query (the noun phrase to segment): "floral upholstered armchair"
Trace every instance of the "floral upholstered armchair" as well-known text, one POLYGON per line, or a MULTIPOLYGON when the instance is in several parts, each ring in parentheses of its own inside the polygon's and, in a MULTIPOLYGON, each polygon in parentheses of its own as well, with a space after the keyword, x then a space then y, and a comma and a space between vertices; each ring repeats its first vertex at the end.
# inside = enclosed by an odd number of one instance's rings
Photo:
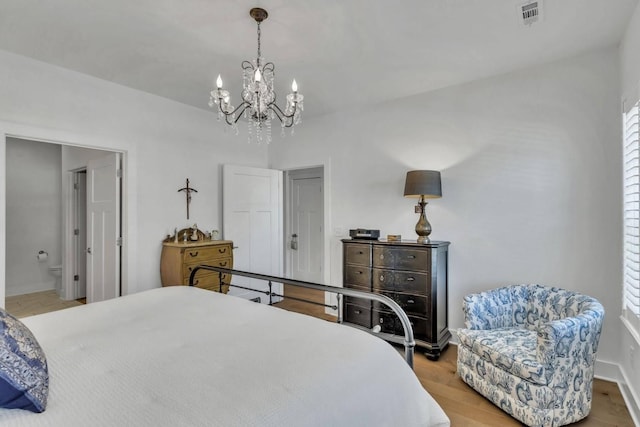
POLYGON ((466 329, 458 329, 459 340, 457 370, 462 380, 510 415, 530 426, 559 426, 577 421, 587 416, 591 407, 594 364, 604 316, 603 306, 594 298, 558 288, 531 284, 524 284, 504 287, 466 296, 463 302, 466 329))

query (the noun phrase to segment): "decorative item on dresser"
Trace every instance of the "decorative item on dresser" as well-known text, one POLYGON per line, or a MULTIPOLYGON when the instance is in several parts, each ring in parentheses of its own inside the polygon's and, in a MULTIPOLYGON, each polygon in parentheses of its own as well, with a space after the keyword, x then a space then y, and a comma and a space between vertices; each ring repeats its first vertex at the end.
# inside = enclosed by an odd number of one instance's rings
MULTIPOLYGON (((194 267, 198 265, 208 265, 229 268, 233 268, 233 242, 226 240, 205 240, 204 233, 197 229, 199 240, 195 241, 186 241, 180 236, 191 235, 192 229, 186 228, 177 233, 178 237, 177 243, 174 237, 168 237, 163 243, 160 267, 162 286, 182 285, 187 286, 189 282, 189 276, 194 267)), ((216 291, 220 291, 220 274, 205 270, 201 270, 196 274, 195 287, 216 291)), ((228 274, 222 274, 223 283, 229 283, 231 279, 228 274)), ((222 292, 227 293, 229 285, 223 285, 222 292)))
MULTIPOLYGON (((433 241, 429 243, 374 241, 343 239, 343 287, 352 288, 384 294, 397 302, 409 316, 413 327, 417 346, 426 350, 425 355, 432 360, 437 360, 443 350, 447 347, 451 334, 448 329, 447 297, 448 287, 447 279, 449 242, 433 241)), ((370 329, 379 325, 381 332, 397 335, 403 332, 397 316, 383 308, 376 302, 371 303, 358 298, 344 297, 343 321, 370 329)))

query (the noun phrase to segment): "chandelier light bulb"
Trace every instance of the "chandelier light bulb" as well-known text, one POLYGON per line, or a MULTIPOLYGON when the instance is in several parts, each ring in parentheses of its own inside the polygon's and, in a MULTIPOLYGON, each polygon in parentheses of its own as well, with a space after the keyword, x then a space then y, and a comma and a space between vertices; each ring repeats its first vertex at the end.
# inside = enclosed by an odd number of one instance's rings
POLYGON ((221 77, 221 75, 218 75, 216 82, 217 87, 218 89, 222 88, 223 83, 221 77))
POLYGON ((292 90, 294 93, 297 92, 298 89, 297 84, 295 79, 294 78, 291 86, 292 90))
POLYGON ((259 68, 257 69, 256 70, 254 76, 254 81, 257 82, 261 82, 262 78, 262 75, 259 68))

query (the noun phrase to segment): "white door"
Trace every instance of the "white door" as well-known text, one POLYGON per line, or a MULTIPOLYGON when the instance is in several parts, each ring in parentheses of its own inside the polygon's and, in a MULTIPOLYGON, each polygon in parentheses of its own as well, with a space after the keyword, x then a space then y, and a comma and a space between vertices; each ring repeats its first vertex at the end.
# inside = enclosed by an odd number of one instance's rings
POLYGON ((120 235, 120 180, 118 172, 120 168, 120 153, 111 153, 102 157, 88 161, 87 170, 87 303, 95 302, 114 298, 120 296, 120 248, 118 241, 120 235))
MULTIPOLYGON (((223 165, 223 238, 234 242, 234 269, 276 276, 282 276, 282 171, 239 166, 223 165)), ((263 281, 234 276, 231 282, 253 289, 268 290, 268 283, 263 281)), ((267 295, 231 287, 229 294, 249 298, 260 297, 261 302, 268 303, 269 299, 267 295)), ((274 282, 272 291, 282 293, 282 285, 274 282)))
POLYGON ((291 171, 288 178, 290 215, 287 251, 289 256, 291 278, 320 284, 323 280, 322 262, 323 246, 323 193, 322 188, 323 180, 319 173, 311 171, 291 171))

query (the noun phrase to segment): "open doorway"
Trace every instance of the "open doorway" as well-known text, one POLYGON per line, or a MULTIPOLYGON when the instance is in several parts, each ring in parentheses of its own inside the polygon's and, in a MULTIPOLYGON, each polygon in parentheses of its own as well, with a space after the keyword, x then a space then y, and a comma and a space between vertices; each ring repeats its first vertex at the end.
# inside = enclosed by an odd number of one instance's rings
MULTIPOLYGON (((83 275, 82 267, 87 265, 86 253, 89 234, 87 230, 87 168, 96 159, 109 155, 117 159, 117 168, 122 169, 121 154, 103 150, 92 149, 22 138, 6 137, 6 185, 8 190, 6 199, 5 278, 5 307, 11 312, 11 307, 20 309, 20 317, 54 310, 74 305, 75 300, 85 297, 87 290, 75 278, 83 275)), ((115 274, 110 280, 112 286, 117 280, 117 293, 112 293, 109 297, 120 296, 120 248, 116 248, 115 254, 107 262, 114 265, 105 266, 115 274)), ((117 236, 121 237, 121 203, 118 199, 113 217, 117 217, 117 236)), ((120 198, 120 179, 114 172, 114 181, 120 198)))

